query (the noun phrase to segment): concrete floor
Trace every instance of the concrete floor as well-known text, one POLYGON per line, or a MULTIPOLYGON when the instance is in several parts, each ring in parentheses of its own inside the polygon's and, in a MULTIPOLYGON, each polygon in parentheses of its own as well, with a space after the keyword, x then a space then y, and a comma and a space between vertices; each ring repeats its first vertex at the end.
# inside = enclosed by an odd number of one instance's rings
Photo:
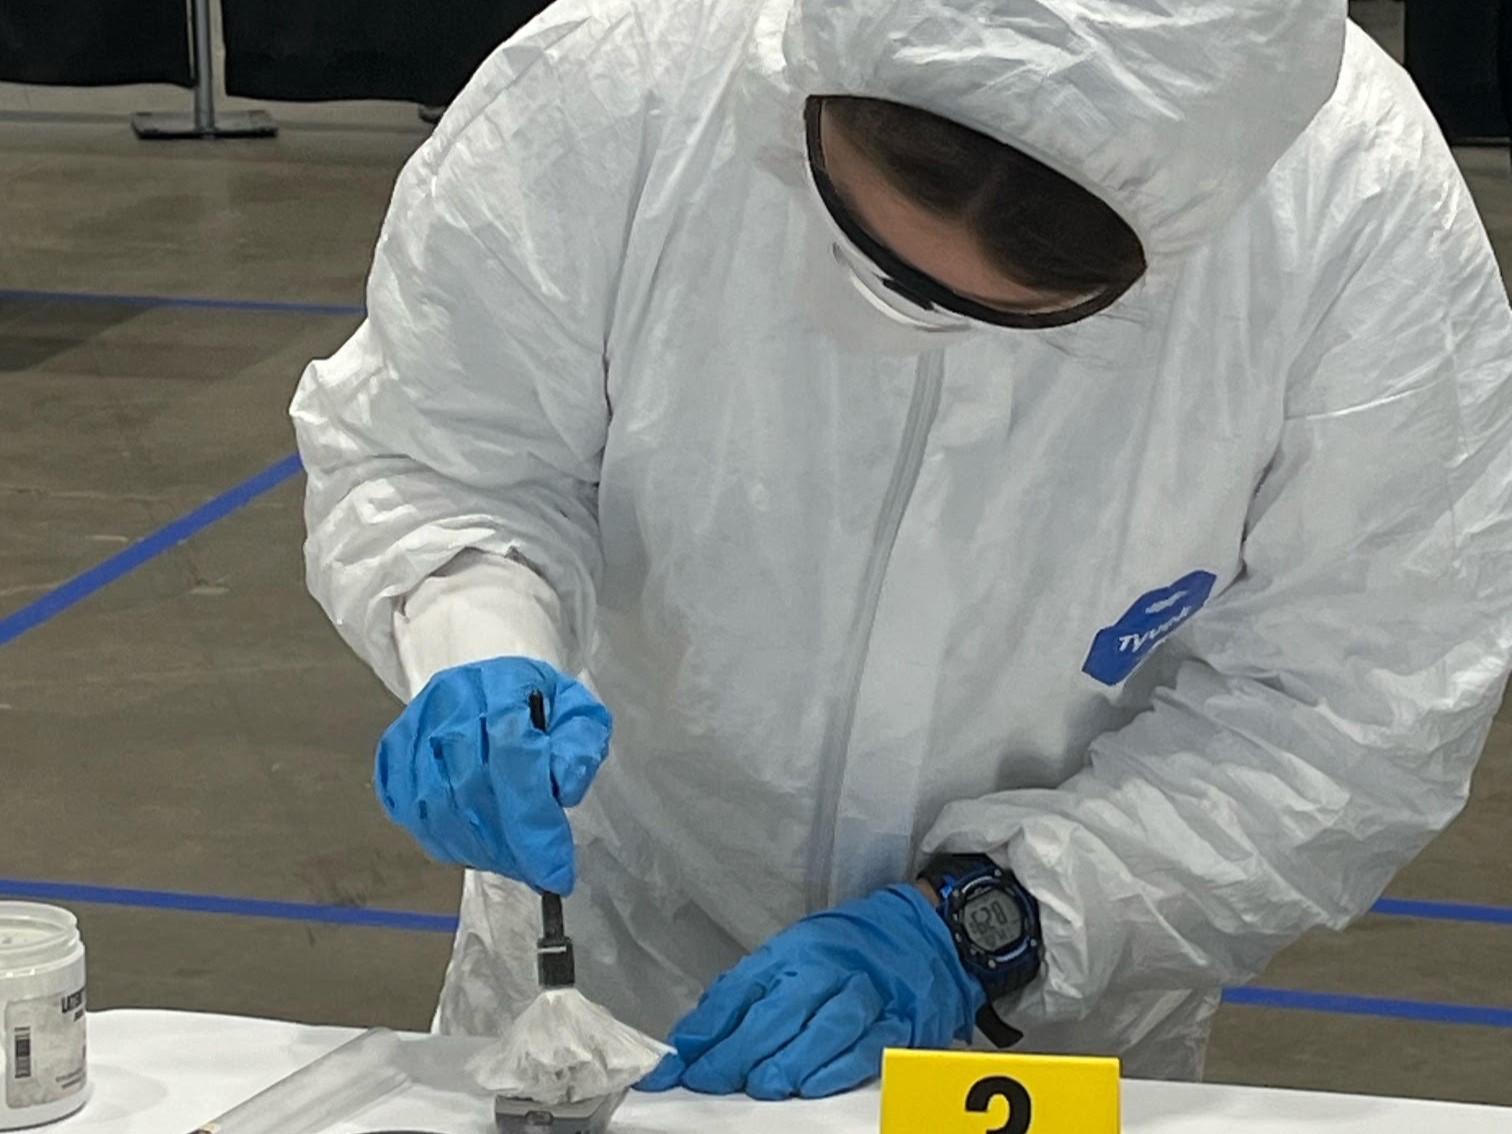
MULTIPOLYGON (((0 650, 0 773, 7 816, 0 824, 0 877, 451 914, 459 877, 431 864, 382 818, 368 788, 370 750, 396 705, 338 641, 301 587, 300 485, 288 482, 0 650)), ((277 142, 137 144, 120 119, 123 110, 183 104, 173 90, 45 91, 0 87, 0 288, 357 305, 371 248, 396 169, 424 134, 410 107, 273 107, 285 128, 277 142)), ((0 619, 293 450, 284 409, 304 361, 336 348, 357 322, 351 315, 0 299, 0 619)), ((336 1022, 424 1026, 449 948, 445 934, 77 903, 91 952, 93 1006, 168 1006, 336 1022)), ((1232 1006, 1221 1014, 1209 1072, 1217 1080, 1512 1103, 1512 1034, 1508 1030, 1232 1006)), ((1317 935, 1281 956, 1263 982, 1273 987, 1512 1008, 1512 927, 1372 916, 1344 935, 1317 935)), ((1512 717, 1497 726, 1467 814, 1393 885, 1397 896, 1512 907, 1505 829, 1512 818, 1512 717)), ((1512 255, 1512 190, 1505 152, 1474 151, 1463 158, 1504 262, 1512 255)), ((1357 13, 1388 42, 1400 43, 1400 4, 1367 0, 1357 13)))

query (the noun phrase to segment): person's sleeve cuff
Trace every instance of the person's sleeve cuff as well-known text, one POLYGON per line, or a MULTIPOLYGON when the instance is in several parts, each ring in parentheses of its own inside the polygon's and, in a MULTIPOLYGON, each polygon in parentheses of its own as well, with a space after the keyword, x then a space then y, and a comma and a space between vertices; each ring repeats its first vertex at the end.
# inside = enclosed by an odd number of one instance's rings
POLYGON ((395 610, 394 637, 411 698, 437 673, 448 668, 497 657, 512 656, 527 657, 563 669, 568 659, 560 627, 562 614, 560 600, 551 586, 531 567, 520 561, 470 549, 458 555, 446 566, 420 583, 395 610))

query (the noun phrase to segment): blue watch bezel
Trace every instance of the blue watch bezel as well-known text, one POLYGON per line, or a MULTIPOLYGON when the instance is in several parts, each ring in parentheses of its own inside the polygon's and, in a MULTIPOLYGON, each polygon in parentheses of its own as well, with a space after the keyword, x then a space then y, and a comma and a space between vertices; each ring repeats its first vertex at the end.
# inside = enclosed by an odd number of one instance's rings
POLYGON ((989 995, 995 998, 1024 988, 1038 976, 1043 962, 1043 947, 1038 903, 1013 875, 988 858, 959 875, 949 870, 949 860, 935 865, 946 867, 935 872, 926 870, 924 877, 934 885, 940 897, 938 911, 954 941, 963 967, 980 981, 989 995), (997 952, 990 952, 975 945, 965 929, 963 910, 982 890, 996 890, 1008 895, 1018 908, 1024 920, 1023 932, 1016 944, 997 952))

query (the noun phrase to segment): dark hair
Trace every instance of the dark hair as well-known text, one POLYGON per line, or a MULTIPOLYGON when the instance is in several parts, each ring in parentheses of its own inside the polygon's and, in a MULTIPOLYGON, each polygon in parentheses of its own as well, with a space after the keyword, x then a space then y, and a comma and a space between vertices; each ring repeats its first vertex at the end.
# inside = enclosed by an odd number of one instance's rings
POLYGON ((1115 211, 1091 192, 1015 148, 933 113, 885 100, 846 96, 825 96, 822 103, 846 138, 873 162, 892 185, 923 206, 943 216, 968 221, 993 265, 1023 286, 1073 295, 1099 289, 1125 289, 1144 274, 1147 264, 1139 237, 1115 211))

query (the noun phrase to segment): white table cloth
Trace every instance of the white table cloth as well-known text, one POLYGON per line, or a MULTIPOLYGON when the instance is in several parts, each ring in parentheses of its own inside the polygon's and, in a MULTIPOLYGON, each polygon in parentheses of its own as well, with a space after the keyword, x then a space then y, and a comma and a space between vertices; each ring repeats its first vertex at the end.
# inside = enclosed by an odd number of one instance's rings
MULTIPOLYGON (((357 1034, 349 1029, 311 1027, 275 1021, 160 1011, 118 1010, 90 1015, 91 1099, 83 1111, 49 1129, 65 1134, 182 1134, 357 1034)), ((1202 1085, 1130 1081, 1124 1084, 1125 1132, 1137 1134, 1512 1134, 1512 1110, 1420 1101, 1202 1085)), ((771 1134, 775 1131, 803 1131, 807 1134, 877 1134, 880 1099, 875 1089, 821 1102, 760 1103, 744 1098, 707 1098, 683 1092, 652 1096, 632 1094, 615 1121, 614 1134, 771 1134)), ((416 1083, 329 1131, 336 1134, 391 1130, 433 1131, 437 1134, 493 1134, 491 1097, 467 1087, 462 1065, 477 1041, 416 1037, 410 1046, 416 1083)))

